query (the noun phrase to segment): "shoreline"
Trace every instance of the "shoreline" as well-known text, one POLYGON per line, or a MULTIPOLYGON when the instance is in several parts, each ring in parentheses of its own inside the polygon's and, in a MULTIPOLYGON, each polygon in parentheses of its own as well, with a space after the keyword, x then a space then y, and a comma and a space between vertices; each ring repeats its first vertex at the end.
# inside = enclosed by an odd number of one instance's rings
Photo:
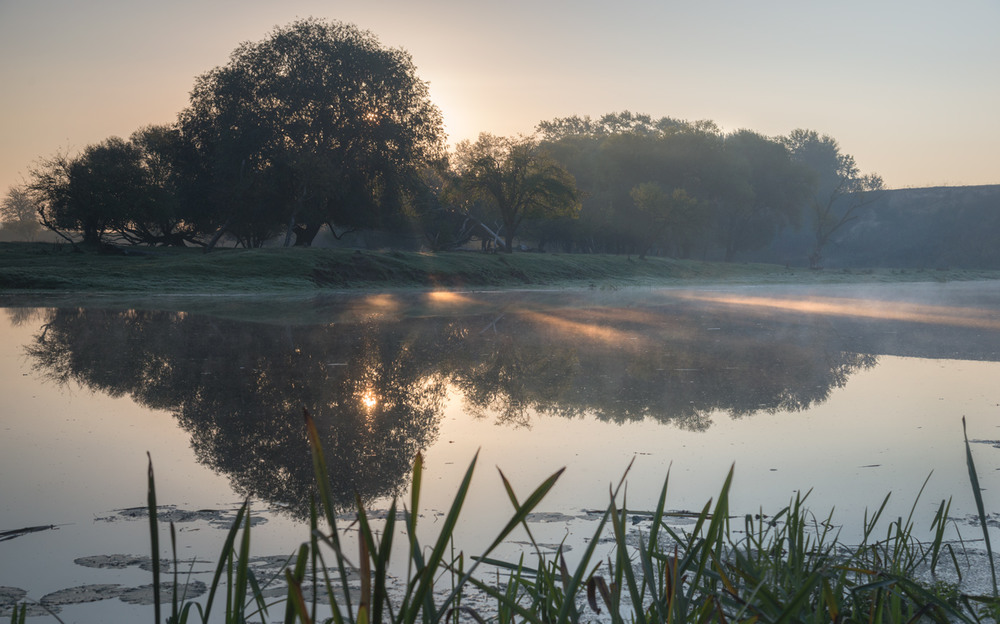
POLYGON ((70 246, 34 243, 0 243, 0 303, 13 298, 159 299, 171 297, 280 297, 297 298, 367 292, 480 291, 490 290, 525 291, 577 289, 611 291, 634 287, 674 288, 749 285, 809 285, 987 281, 1000 280, 1000 270, 978 269, 849 268, 812 270, 804 267, 700 261, 652 257, 641 260, 631 256, 545 253, 484 254, 476 252, 436 253, 305 248, 224 249, 205 254, 196 249, 156 250, 151 255, 122 256, 72 252, 70 246))

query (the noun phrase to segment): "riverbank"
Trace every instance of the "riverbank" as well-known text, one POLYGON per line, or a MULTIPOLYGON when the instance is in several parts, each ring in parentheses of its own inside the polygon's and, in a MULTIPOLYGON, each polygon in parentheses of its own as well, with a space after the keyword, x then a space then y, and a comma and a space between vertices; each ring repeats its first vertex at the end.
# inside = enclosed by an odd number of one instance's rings
POLYGON ((721 263, 663 258, 639 259, 635 256, 540 253, 486 254, 471 252, 424 253, 416 252, 302 248, 222 249, 207 254, 198 249, 136 249, 118 254, 74 251, 71 246, 46 243, 0 243, 0 293, 240 294, 299 293, 364 289, 430 288, 465 289, 504 287, 530 288, 559 286, 610 289, 631 286, 711 283, 853 283, 1000 279, 1000 271, 951 269, 945 270, 862 269, 820 271, 766 264, 721 263))

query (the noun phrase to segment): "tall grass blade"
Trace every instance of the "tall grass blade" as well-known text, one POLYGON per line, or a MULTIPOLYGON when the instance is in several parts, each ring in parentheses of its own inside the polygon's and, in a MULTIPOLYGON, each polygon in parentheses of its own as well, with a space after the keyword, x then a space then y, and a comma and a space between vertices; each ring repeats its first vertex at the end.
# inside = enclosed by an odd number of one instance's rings
MULTIPOLYGON (((423 604, 426 610, 423 616, 430 617, 436 622, 439 618, 435 612, 432 594, 434 575, 440 566, 443 557, 453 533, 462 507, 467 495, 478 458, 477 452, 465 474, 442 526, 437 541, 423 566, 423 570, 418 570, 418 576, 414 579, 417 583, 405 621, 410 622, 415 622, 419 607, 423 604)), ((411 516, 417 515, 411 511, 411 516)), ((416 521, 412 520, 414 527, 416 521)))
POLYGON ((822 575, 818 572, 815 572, 810 575, 796 592, 785 606, 781 613, 775 621, 775 624, 783 624, 801 621, 802 609, 822 579, 822 575))
POLYGON ((285 569, 286 581, 289 588, 289 600, 295 612, 303 624, 313 624, 301 590, 301 583, 296 579, 291 570, 285 569))
MULTIPOLYGON (((627 515, 624 507, 619 514, 613 497, 609 503, 609 515, 616 544, 617 565, 615 569, 616 573, 623 575, 623 579, 627 585, 637 621, 641 616, 644 590, 640 590, 633 567, 627 553, 626 536, 625 528, 627 520, 627 515)), ((644 587, 650 591, 653 606, 659 604, 655 583, 652 561, 647 551, 640 546, 639 556, 643 575, 645 582, 644 587)), ((609 605, 613 618, 616 614, 614 612, 617 605, 609 605)))
POLYGON ((329 478, 322 452, 319 434, 314 421, 307 409, 303 407, 303 413, 314 466, 314 470, 322 506, 328 523, 334 536, 336 535, 336 529, 335 510, 331 495, 332 489, 329 482, 329 478))
MULTIPOLYGON (((510 533, 520 524, 525 524, 526 518, 549 492, 564 472, 566 468, 560 468, 541 483, 525 500, 523 504, 517 506, 516 497, 511 498, 515 505, 515 513, 500 532, 485 552, 490 552, 502 543, 510 533)), ((502 472, 501 477, 508 486, 507 481, 502 472)))
MULTIPOLYGON (((952 499, 950 497, 947 501, 942 500, 936 512, 933 520, 931 524, 931 528, 934 532, 934 537, 931 546, 931 558, 930 569, 932 574, 935 573, 940 557, 941 551, 944 544, 944 537, 952 499)), ((960 575, 960 571, 956 568, 956 572, 960 575)))
MULTIPOLYGON (((407 587, 416 582, 415 575, 419 575, 424 568, 424 562, 417 532, 417 525, 419 514, 420 493, 422 481, 423 458, 421 453, 417 453, 414 459, 411 480, 411 506, 409 510, 404 509, 404 515, 409 543, 409 555, 407 567, 407 587)), ((407 609, 407 602, 404 597, 404 602, 401 606, 401 610, 407 609)))
POLYGON ((983 534, 990 566, 994 599, 998 596, 998 587, 997 576, 995 567, 986 517, 985 508, 970 446, 967 435, 966 423, 964 416, 962 420, 963 428, 963 433, 965 444, 968 469, 971 483, 983 534))
POLYGON ((365 518, 361 527, 358 538, 359 548, 359 563, 361 579, 361 592, 358 607, 358 624, 367 624, 370 620, 372 597, 372 591, 371 582, 372 578, 371 567, 371 553, 369 545, 373 537, 364 512, 363 506, 359 504, 359 519, 365 518))
POLYGON ((151 539, 154 606, 154 617, 157 624, 161 621, 160 586, 160 554, 157 521, 157 506, 155 488, 155 482, 151 454, 147 451, 148 463, 148 491, 147 500, 151 539))
POLYGON ((173 521, 169 522, 173 568, 172 603, 172 608, 170 622, 176 624, 179 616, 178 609, 178 562, 176 546, 176 534, 175 525, 173 521))
POLYGON ((248 503, 245 501, 238 511, 224 543, 209 590, 205 605, 203 619, 206 623, 209 619, 219 585, 222 579, 222 574, 227 568, 227 563, 231 558, 233 551, 236 538, 244 517, 248 510, 247 507, 248 503))
POLYGON ((358 514, 360 550, 361 560, 359 564, 361 570, 362 600, 366 600, 370 621, 378 623, 382 622, 382 614, 388 598, 387 585, 387 576, 394 532, 397 508, 395 498, 391 503, 385 522, 381 540, 376 544, 374 531, 370 527, 368 516, 360 497, 356 495, 355 500, 358 514), (373 570, 374 574, 374 587, 371 586, 373 570))
MULTIPOLYGON (((307 564, 309 548, 304 543, 300 547, 293 571, 287 571, 286 579, 289 591, 286 603, 286 608, 284 624, 294 624, 295 615, 298 611, 297 605, 297 601, 302 598, 301 593, 301 585, 303 581, 307 564)), ((300 606, 304 609, 305 605, 303 600, 300 606)))
MULTIPOLYGON (((577 569, 570 581, 563 589, 564 594, 567 598, 563 602, 556 619, 557 624, 572 621, 569 616, 576 612, 574 599, 582 584, 592 557, 609 517, 612 512, 610 505, 598 525, 595 532, 578 564, 577 569)), ((615 500, 625 483, 627 475, 634 463, 635 458, 633 457, 624 472, 618 484, 610 495, 611 501, 615 500)))
MULTIPOLYGON (((499 473, 504 487, 510 501, 515 509, 521 508, 521 506, 511 484, 502 471, 498 468, 499 473)), ((535 551, 536 555, 541 560, 543 556, 541 550, 530 529, 526 521, 522 525, 528 536, 530 542, 535 551)))
MULTIPOLYGON (((313 620, 316 620, 317 605, 319 594, 317 567, 317 562, 320 555, 317 537, 318 533, 318 512, 316 506, 316 496, 311 494, 310 497, 310 562, 312 566, 312 572, 311 583, 312 587, 311 606, 311 615, 313 620)), ((332 591, 328 593, 331 597, 334 595, 332 591)))
MULTIPOLYGON (((312 456, 315 476, 322 506, 330 531, 328 536, 323 536, 323 540, 335 551, 343 594, 343 603, 347 609, 349 620, 354 620, 353 607, 348 585, 348 574, 347 567, 349 560, 344 554, 341 545, 336 520, 331 487, 323 453, 319 433, 314 421, 307 409, 303 407, 303 414, 312 456)), ((335 597, 330 595, 331 602, 335 604, 335 597)))

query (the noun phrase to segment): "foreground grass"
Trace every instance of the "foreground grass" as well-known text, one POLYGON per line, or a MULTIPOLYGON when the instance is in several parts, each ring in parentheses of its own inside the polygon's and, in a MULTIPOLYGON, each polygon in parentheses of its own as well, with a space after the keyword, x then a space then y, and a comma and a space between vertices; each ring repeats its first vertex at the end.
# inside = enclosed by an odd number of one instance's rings
POLYGON ((771 265, 703 262, 699 261, 605 255, 517 253, 513 254, 384 252, 312 248, 222 249, 206 254, 197 249, 142 249, 134 255, 113 255, 74 251, 71 246, 47 243, 0 243, 0 292, 163 294, 242 294, 297 293, 364 288, 442 287, 447 288, 579 286, 596 288, 695 282, 813 283, 891 281, 940 281, 1000 278, 1000 271, 947 270, 943 271, 865 270, 815 271, 771 265))
MULTIPOLYGON (((188 600, 178 571, 176 533, 171 522, 169 544, 174 555, 172 582, 161 583, 159 531, 152 460, 149 467, 148 499, 154 587, 162 587, 166 601, 156 600, 153 616, 156 623, 272 621, 347 624, 433 624, 463 620, 484 624, 558 624, 597 620, 613 624, 764 623, 829 622, 835 623, 997 622, 1000 606, 983 502, 967 437, 965 442, 970 479, 980 517, 993 585, 992 595, 969 595, 956 585, 934 581, 938 567, 952 565, 961 579, 960 553, 943 539, 951 501, 941 501, 930 527, 934 536, 928 543, 915 538, 913 514, 882 523, 884 504, 865 519, 862 543, 849 546, 840 543, 830 518, 816 518, 805 506, 801 494, 774 515, 733 517, 729 505, 731 470, 716 501, 706 503, 690 531, 675 530, 666 509, 669 475, 662 489, 648 533, 629 531, 630 512, 617 503, 624 478, 609 494, 609 505, 574 569, 568 566, 560 548, 554 555, 544 555, 532 535, 526 519, 556 483, 562 470, 550 476, 522 500, 499 473, 514 511, 499 535, 480 556, 469 558, 454 549, 452 539, 477 461, 472 461, 432 544, 422 544, 417 536, 422 475, 421 456, 414 461, 410 499, 401 511, 393 500, 380 533, 374 529, 364 505, 357 500, 357 543, 349 543, 333 512, 320 438, 309 414, 305 413, 307 435, 313 455, 319 501, 314 501, 308 538, 290 558, 284 572, 285 596, 273 602, 264 597, 267 581, 256 578, 251 568, 249 503, 243 504, 226 539, 204 601, 188 600), (489 554, 519 527, 524 528, 534 552, 514 562, 491 560, 489 554), (402 590, 390 590, 390 562, 402 549, 407 569, 402 590), (495 606, 476 610, 466 600, 473 591, 489 596, 495 606), (597 546, 610 529, 614 545, 606 560, 598 561, 597 546), (482 565, 495 570, 496 582, 485 582, 476 569, 482 565), (397 516, 405 528, 405 544, 394 545, 397 516), (315 597, 325 595, 329 606, 321 613, 315 597)), ((27 605, 14 609, 11 624, 24 623, 27 605)))

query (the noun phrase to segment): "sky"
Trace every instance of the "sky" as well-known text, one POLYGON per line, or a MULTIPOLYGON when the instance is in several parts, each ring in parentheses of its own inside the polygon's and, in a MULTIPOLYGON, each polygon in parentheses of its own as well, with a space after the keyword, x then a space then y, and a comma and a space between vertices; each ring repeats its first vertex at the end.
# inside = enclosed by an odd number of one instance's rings
POLYGON ((708 118, 728 132, 746 128, 774 137, 802 127, 833 136, 865 173, 880 173, 889 188, 1000 184, 1000 0, 838 0, 616 0, 507 0, 503 2, 472 0, 158 0, 0 0, 0 192, 27 179, 32 165, 57 153, 71 154, 111 136, 126 137, 143 125, 172 122, 186 105, 195 77, 225 62, 239 42, 264 40, 273 28, 306 17, 340 20, 374 33, 384 46, 408 51, 443 115, 450 144, 488 132, 501 135, 530 134, 540 121, 575 115, 597 116, 624 110, 693 121, 708 118))

